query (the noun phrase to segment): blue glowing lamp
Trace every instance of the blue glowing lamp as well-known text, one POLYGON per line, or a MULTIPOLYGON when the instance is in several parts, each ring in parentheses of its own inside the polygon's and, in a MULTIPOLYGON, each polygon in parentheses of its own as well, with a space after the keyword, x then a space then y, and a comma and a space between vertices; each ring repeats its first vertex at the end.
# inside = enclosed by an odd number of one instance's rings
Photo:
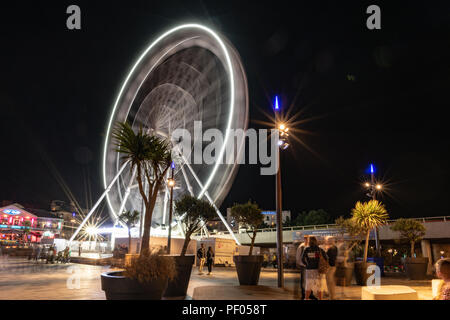
POLYGON ((175 169, 175 165, 174 161, 172 161, 171 166, 172 169, 175 169))
POLYGON ((274 107, 275 111, 278 111, 280 109, 279 105, 278 96, 275 96, 275 100, 274 107))
POLYGON ((370 166, 370 173, 373 174, 374 172, 374 167, 372 163, 370 166))

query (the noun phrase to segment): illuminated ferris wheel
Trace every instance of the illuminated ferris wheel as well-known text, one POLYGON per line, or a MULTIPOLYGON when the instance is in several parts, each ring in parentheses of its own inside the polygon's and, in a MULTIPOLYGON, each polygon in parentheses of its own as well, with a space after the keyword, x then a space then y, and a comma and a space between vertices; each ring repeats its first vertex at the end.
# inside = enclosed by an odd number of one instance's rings
MULTIPOLYGON (((219 152, 219 158, 224 156, 227 139, 234 139, 230 132, 234 129, 246 130, 248 122, 248 97, 246 76, 238 54, 229 42, 207 27, 196 24, 187 24, 173 28, 162 35, 149 45, 134 64, 127 76, 115 101, 108 124, 104 145, 102 173, 106 199, 109 207, 111 217, 116 221, 119 214, 125 210, 137 210, 141 213, 144 208, 135 177, 128 164, 122 161, 112 138, 112 130, 117 122, 129 122, 135 130, 142 128, 148 132, 170 140, 175 129, 184 129, 194 138, 194 122, 200 121, 203 132, 209 129, 217 129, 224 134, 224 143, 219 152)), ((170 141, 173 152, 175 165, 174 176, 177 186, 174 190, 174 199, 185 193, 201 198, 208 199, 215 207, 217 213, 233 236, 231 230, 218 209, 230 189, 238 168, 238 161, 208 164, 192 164, 179 152, 180 148, 177 141, 170 141)), ((169 191, 166 183, 165 188, 159 192, 152 219, 152 234, 158 234, 167 229, 169 207, 169 191)), ((244 140, 236 148, 235 159, 243 155, 244 149, 244 140)), ((171 227, 180 222, 179 217, 171 227)))

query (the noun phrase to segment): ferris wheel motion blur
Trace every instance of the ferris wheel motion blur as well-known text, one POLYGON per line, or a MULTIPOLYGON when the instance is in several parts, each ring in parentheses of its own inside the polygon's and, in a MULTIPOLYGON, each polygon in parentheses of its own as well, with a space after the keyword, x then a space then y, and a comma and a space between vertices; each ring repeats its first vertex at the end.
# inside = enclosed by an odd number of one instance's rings
MULTIPOLYGON (((215 208, 218 215, 238 244, 239 243, 219 209, 230 188, 238 169, 238 161, 216 162, 212 164, 203 164, 191 163, 181 154, 180 141, 170 140, 175 129, 183 129, 194 137, 194 122, 201 122, 202 130, 217 129, 224 134, 224 144, 220 150, 219 158, 224 156, 226 139, 234 139, 230 131, 238 129, 246 130, 248 123, 248 93, 246 76, 238 53, 226 39, 207 27, 197 24, 185 24, 169 30, 153 41, 139 57, 129 72, 115 101, 108 124, 104 143, 102 176, 105 191, 85 218, 85 222, 103 199, 107 201, 111 218, 119 224, 118 216, 125 210, 144 211, 143 201, 138 190, 135 173, 130 170, 130 164, 121 160, 121 155, 117 152, 112 136, 113 127, 119 122, 129 122, 134 130, 142 128, 148 133, 156 135, 169 141, 174 159, 173 167, 176 186, 173 191, 174 200, 186 193, 199 198, 207 199, 215 208)), ((172 234, 182 234, 180 226, 183 217, 175 217, 171 226, 168 225, 169 199, 170 192, 166 182, 169 177, 169 169, 163 188, 158 195, 152 218, 152 235, 167 235, 168 228, 172 228, 172 234)), ((244 151, 244 140, 238 146, 234 159, 241 157, 244 151)), ((69 241, 73 240, 81 227, 82 223, 69 241)))

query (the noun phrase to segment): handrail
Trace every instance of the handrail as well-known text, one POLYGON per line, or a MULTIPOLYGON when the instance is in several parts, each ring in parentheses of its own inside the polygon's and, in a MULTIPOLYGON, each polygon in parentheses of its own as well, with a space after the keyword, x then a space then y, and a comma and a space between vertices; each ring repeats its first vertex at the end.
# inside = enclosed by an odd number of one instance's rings
MULTIPOLYGON (((331 227, 336 227, 336 224, 323 224, 319 225, 315 225, 297 226, 283 227, 282 230, 284 231, 307 230, 314 229, 312 230, 323 229, 328 229, 331 227)), ((445 222, 450 221, 450 216, 438 216, 434 217, 430 217, 410 218, 419 221, 423 223, 438 220, 444 221, 445 222)), ((255 230, 258 232, 276 232, 276 228, 264 228, 255 230)), ((210 232, 211 235, 225 235, 230 233, 227 231, 223 231, 219 232, 210 232)), ((389 224, 398 220, 399 219, 391 219, 386 221, 389 224)), ((198 236, 201 234, 199 233, 193 235, 198 236)))

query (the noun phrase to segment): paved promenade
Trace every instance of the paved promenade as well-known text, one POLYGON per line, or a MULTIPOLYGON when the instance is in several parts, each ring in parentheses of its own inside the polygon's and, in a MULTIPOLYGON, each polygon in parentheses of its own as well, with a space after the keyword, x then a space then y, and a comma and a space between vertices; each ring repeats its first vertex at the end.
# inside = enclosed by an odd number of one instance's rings
MULTIPOLYGON (((105 299, 104 293, 101 289, 100 274, 112 269, 104 266, 76 264, 49 264, 32 262, 22 258, 9 258, 5 256, 0 256, 0 299, 47 299, 51 300, 82 299, 94 300, 105 299)), ((215 268, 212 275, 197 275, 197 268, 194 268, 188 290, 188 299, 192 299, 195 287, 208 286, 239 286, 236 270, 231 268, 215 268)), ((299 273, 285 273, 285 289, 281 292, 277 287, 277 272, 263 271, 258 284, 274 288, 274 298, 281 299, 299 299, 299 273)), ((388 277, 383 277, 382 285, 393 284, 410 286, 418 292, 420 299, 431 299, 431 280, 417 281, 410 281, 403 279, 388 277)), ((246 291, 242 291, 241 297, 237 296, 235 287, 228 296, 224 294, 218 295, 203 291, 202 299, 246 299, 259 298, 246 291)), ((337 299, 361 299, 361 287, 357 286, 337 287, 337 299)), ((267 292, 261 293, 267 298, 267 292)))

